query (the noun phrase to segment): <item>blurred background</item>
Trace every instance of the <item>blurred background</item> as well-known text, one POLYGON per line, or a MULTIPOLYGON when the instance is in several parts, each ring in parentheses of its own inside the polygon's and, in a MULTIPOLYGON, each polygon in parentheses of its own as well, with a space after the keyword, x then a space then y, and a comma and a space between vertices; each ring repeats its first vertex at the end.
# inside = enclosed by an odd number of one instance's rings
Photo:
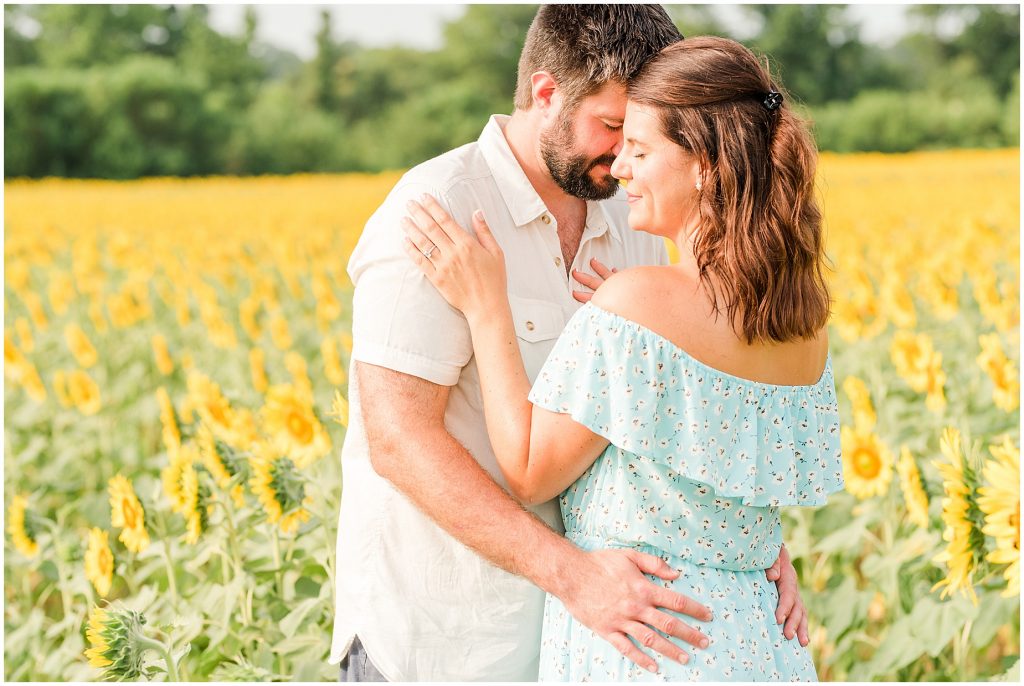
MULTIPOLYGON (((510 111, 518 55, 536 6, 11 5, 4 6, 4 679, 11 681, 181 680, 186 681, 334 681, 338 668, 327 663, 334 617, 335 539, 343 487, 339 452, 347 429, 353 286, 345 268, 367 220, 409 166, 478 137, 489 113, 510 111)), ((784 510, 784 529, 810 619, 811 651, 821 681, 1020 681, 1020 297, 1019 7, 1015 5, 690 5, 668 7, 686 37, 706 33, 735 37, 767 55, 812 124, 821 149, 816 189, 823 212, 832 306, 829 339, 839 396, 845 488, 822 507, 784 510)))
MULTIPOLYGON (((275 7, 180 5, 14 5, 5 5, 5 170, 8 177, 70 176, 126 179, 140 176, 365 171, 403 168, 476 138, 487 114, 510 111, 517 59, 536 5, 275 7)), ((1017 146, 1019 138, 1019 7, 1015 5, 949 5, 893 6, 795 5, 667 6, 685 35, 713 34, 736 38, 770 57, 788 89, 809 110, 821 150, 900 152, 921 149, 1017 146)))

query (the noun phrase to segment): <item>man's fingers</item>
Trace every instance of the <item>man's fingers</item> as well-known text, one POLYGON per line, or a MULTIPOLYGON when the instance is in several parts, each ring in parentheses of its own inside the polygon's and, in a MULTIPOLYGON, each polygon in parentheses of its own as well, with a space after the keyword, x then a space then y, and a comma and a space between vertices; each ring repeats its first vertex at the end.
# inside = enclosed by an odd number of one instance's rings
POLYGON ((711 609, 690 598, 657 586, 653 600, 655 606, 673 610, 679 613, 705 621, 710 621, 712 617, 711 609))
POLYGON ((630 549, 627 553, 630 558, 642 572, 663 578, 669 580, 674 580, 679 574, 678 570, 673 569, 662 559, 654 555, 643 553, 630 549))
POLYGON ((797 635, 801 646, 806 647, 809 643, 809 636, 807 618, 806 612, 805 611, 801 620, 797 633, 797 635))
POLYGON ((782 585, 779 589, 779 602, 775 613, 777 624, 783 623, 792 612, 795 604, 797 595, 795 588, 789 585, 782 585))
MULTIPOLYGON (((710 642, 708 637, 695 628, 688 625, 672 615, 649 608, 641 618, 645 623, 667 635, 674 636, 683 640, 699 648, 707 648, 710 642)), ((658 650, 670 657, 674 656, 658 650)))
POLYGON ((633 637, 640 646, 658 653, 683 664, 689 660, 689 655, 649 626, 639 622, 630 622, 624 628, 627 633, 633 637))
POLYGON ((789 615, 784 626, 783 632, 787 639, 791 639, 795 637, 804 613, 802 607, 796 606, 789 615))
POLYGON ((653 673, 657 671, 657 663, 651 658, 638 649, 624 633, 616 632, 604 637, 624 656, 641 667, 653 673))
POLYGON ((781 572, 780 558, 777 558, 775 562, 771 566, 765 570, 766 574, 766 578, 770 581, 775 581, 780 578, 781 572))
POLYGON ((591 300, 593 296, 593 293, 578 291, 573 290, 572 293, 573 297, 578 301, 582 303, 585 303, 591 300))

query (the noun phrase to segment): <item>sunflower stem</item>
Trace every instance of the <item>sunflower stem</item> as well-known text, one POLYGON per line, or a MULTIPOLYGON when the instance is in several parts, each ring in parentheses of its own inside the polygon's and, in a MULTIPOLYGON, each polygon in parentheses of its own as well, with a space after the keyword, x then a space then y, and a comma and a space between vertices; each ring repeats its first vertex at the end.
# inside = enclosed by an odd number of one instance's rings
POLYGON ((50 520, 42 517, 41 521, 43 521, 51 533, 54 549, 54 560, 58 575, 57 584, 61 596, 62 606, 63 618, 70 616, 71 610, 71 602, 66 587, 65 578, 66 580, 65 568, 63 556, 64 549, 60 542, 60 538, 58 534, 58 525, 50 520))
POLYGON ((172 607, 177 611, 178 603, 178 599, 175 574, 173 564, 171 557, 170 543, 167 538, 163 538, 163 544, 162 551, 169 583, 169 589, 171 596, 172 607))
POLYGON ((283 577, 281 569, 281 556, 280 541, 277 526, 272 526, 272 532, 273 548, 275 567, 275 588, 279 598, 283 601, 283 577))
POLYGON ((177 666, 167 646, 163 643, 153 639, 143 634, 137 634, 137 639, 140 646, 154 650, 161 654, 165 661, 167 668, 167 680, 174 682, 179 681, 177 666))

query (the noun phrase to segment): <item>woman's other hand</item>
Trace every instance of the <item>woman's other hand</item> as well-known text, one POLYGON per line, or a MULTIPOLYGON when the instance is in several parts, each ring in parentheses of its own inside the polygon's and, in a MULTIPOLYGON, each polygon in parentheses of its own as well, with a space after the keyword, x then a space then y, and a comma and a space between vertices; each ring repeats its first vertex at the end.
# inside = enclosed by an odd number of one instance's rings
MULTIPOLYGON (((618 270, 614 268, 610 269, 602 263, 596 258, 592 258, 590 261, 591 268, 595 270, 596 275, 592 275, 574 269, 572 273, 577 282, 590 289, 595 292, 601 284, 614 273, 618 270)), ((580 302, 585 303, 592 299, 593 293, 573 290, 573 297, 580 302)))
POLYGON ((402 219, 402 227, 406 234, 405 250, 428 279, 451 305, 464 313, 471 320, 477 315, 486 313, 507 300, 506 274, 504 256, 479 210, 473 213, 474 235, 461 228, 431 195, 423 195, 419 202, 411 201, 407 204, 408 216, 402 219))

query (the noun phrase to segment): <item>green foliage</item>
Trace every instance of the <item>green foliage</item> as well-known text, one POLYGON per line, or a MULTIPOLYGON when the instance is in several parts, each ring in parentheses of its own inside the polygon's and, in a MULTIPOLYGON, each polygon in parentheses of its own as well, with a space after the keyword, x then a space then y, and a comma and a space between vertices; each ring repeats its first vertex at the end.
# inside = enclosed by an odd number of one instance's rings
POLYGON ((913 150, 957 147, 986 148, 1006 146, 1014 143, 1004 130, 1006 126, 1003 105, 991 91, 976 93, 973 97, 949 96, 926 92, 864 91, 848 102, 834 103, 813 109, 814 130, 820 148, 841 152, 860 151, 905 152, 913 150))
POLYGON ((91 86, 91 94, 96 115, 103 124, 92 146, 92 168, 111 178, 129 178, 152 175, 191 175, 211 173, 220 166, 218 141, 226 132, 229 122, 218 118, 208 105, 206 84, 201 74, 180 73, 170 61, 156 58, 138 57, 123 62, 116 67, 96 74, 91 86))
POLYGON ((51 176, 87 176, 91 170, 92 144, 102 125, 89 102, 86 85, 78 72, 32 68, 18 69, 7 77, 4 84, 5 166, 7 175, 36 177, 51 176))
MULTIPOLYGON (((6 5, 5 16, 5 162, 8 176, 64 175, 106 177, 343 170, 374 171, 411 165, 476 138, 490 113, 511 111, 520 51, 536 5, 472 5, 445 26, 442 49, 367 48, 333 39, 328 12, 321 13, 316 55, 309 62, 256 40, 257 16, 250 8, 240 36, 223 35, 212 28, 205 5, 6 5), (97 83, 116 88, 109 96, 97 83)), ((913 30, 891 47, 867 45, 843 5, 760 5, 743 10, 757 22, 757 33, 745 42, 765 56, 795 100, 810 107, 821 149, 903 151, 925 148, 1013 146, 1019 142, 1019 6, 918 6, 909 11, 913 30)), ((707 6, 667 6, 684 35, 729 35, 730 28, 707 6)))

